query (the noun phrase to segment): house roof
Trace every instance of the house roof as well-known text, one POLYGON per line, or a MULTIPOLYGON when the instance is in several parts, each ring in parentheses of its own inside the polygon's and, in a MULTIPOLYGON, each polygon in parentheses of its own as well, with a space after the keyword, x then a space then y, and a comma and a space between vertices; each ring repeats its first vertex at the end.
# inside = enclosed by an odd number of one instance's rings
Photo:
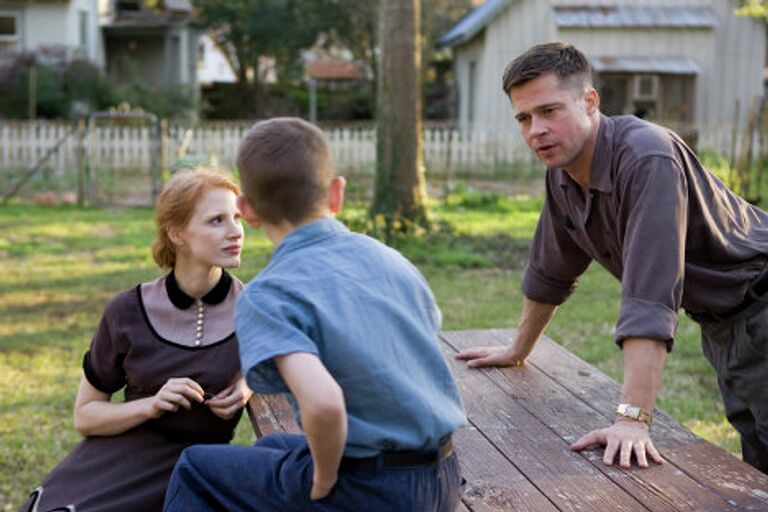
POLYGON ((438 42, 438 46, 453 46, 461 44, 470 40, 488 24, 508 4, 508 0, 486 0, 483 4, 473 9, 454 25, 438 42))
POLYGON ((674 74, 689 75, 695 75, 700 72, 700 68, 697 62, 693 59, 689 57, 648 57, 629 56, 625 57, 595 57, 590 59, 593 69, 598 73, 612 72, 635 73, 674 74))
MULTIPOLYGON (((683 6, 673 7, 651 6, 582 6, 553 6, 555 24, 560 28, 609 28, 622 27, 645 28, 677 27, 686 28, 711 28, 717 24, 717 16, 711 8, 706 6, 683 6)), ((452 27, 438 42, 438 46, 454 46, 462 44, 470 40, 490 23, 508 4, 510 0, 486 0, 483 4, 473 9, 452 27)))
POLYGON ((560 6, 554 8, 554 16, 556 25, 561 28, 616 28, 620 27, 645 28, 677 27, 684 28, 709 28, 717 25, 717 17, 711 7, 701 6, 682 6, 676 7, 644 6, 560 6))
POLYGON ((319 79, 331 79, 352 80, 361 78, 362 74, 357 64, 353 62, 330 60, 315 60, 306 63, 305 68, 306 73, 309 77, 319 79))
POLYGON ((169 10, 187 12, 192 12, 193 8, 189 0, 164 0, 163 3, 166 9, 169 10))

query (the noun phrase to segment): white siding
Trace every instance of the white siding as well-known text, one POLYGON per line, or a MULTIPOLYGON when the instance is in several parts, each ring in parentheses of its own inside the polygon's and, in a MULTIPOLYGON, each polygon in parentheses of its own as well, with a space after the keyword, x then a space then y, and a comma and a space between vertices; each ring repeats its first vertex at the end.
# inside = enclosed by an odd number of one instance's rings
POLYGON ((62 46, 72 53, 80 47, 80 11, 88 12, 88 31, 87 35, 88 45, 85 57, 103 67, 104 63, 102 38, 99 23, 98 0, 74 0, 66 3, 31 3, 24 7, 21 18, 22 22, 22 39, 21 46, 24 51, 33 51, 41 47, 62 46))
POLYGON ((733 124, 735 117, 735 99, 740 99, 741 111, 739 116, 740 124, 744 123, 755 98, 763 96, 763 73, 766 56, 766 25, 764 21, 750 18, 733 16, 732 13, 735 8, 735 1, 712 0, 712 5, 721 21, 715 31, 714 58, 711 63, 705 92, 707 101, 701 101, 705 121, 716 124, 733 124))
POLYGON ((763 69, 766 56, 766 26, 762 20, 734 16, 736 0, 642 0, 510 0, 508 5, 489 23, 481 34, 468 43, 454 48, 455 68, 460 100, 459 119, 461 127, 467 127, 466 91, 468 86, 468 61, 477 59, 475 125, 495 129, 507 129, 515 124, 512 110, 501 89, 501 77, 504 69, 511 60, 534 44, 549 41, 564 41, 572 43, 591 57, 606 56, 668 56, 693 58, 700 67, 700 74, 696 77, 694 121, 701 125, 733 124, 735 117, 734 106, 738 97, 741 108, 739 119, 742 126, 755 98, 763 94, 763 69), (558 29, 554 24, 552 7, 569 6, 625 5, 630 6, 709 6, 718 18, 717 26, 710 28, 606 29, 558 29))
POLYGON ((31 4, 25 10, 23 18, 24 22, 22 33, 22 46, 25 51, 32 51, 41 46, 55 46, 59 45, 70 46, 76 44, 76 40, 70 41, 69 32, 75 37, 74 27, 69 27, 70 20, 68 18, 69 4, 31 4))
MULTIPOLYGON (((682 30, 677 28, 666 28, 664 29, 608 29, 592 30, 576 29, 560 30, 561 40, 569 42, 584 52, 589 58, 598 57, 620 57, 645 56, 692 57, 700 67, 700 73, 695 80, 696 93, 694 115, 694 122, 706 122, 708 119, 703 109, 709 102, 709 85, 711 78, 715 39, 713 29, 682 30)), ((725 95, 720 94, 720 99, 725 95)))
POLYGON ((484 40, 485 42, 484 32, 467 44, 463 45, 455 55, 454 71, 456 76, 459 124, 464 129, 468 128, 470 123, 469 115, 470 109, 470 71, 471 63, 475 61, 474 98, 474 123, 478 122, 479 106, 487 101, 479 93, 483 76, 482 71, 485 66, 483 60, 484 40))
MULTIPOLYGON (((481 54, 477 61, 476 99, 478 103, 475 108, 475 125, 490 130, 504 130, 517 129, 513 111, 508 99, 502 91, 502 74, 507 64, 516 56, 534 44, 552 40, 556 32, 548 3, 540 1, 512 0, 486 28, 482 37, 477 38, 467 45, 467 51, 462 47, 456 51, 457 69, 468 68, 468 60, 481 54)), ((458 76, 457 82, 464 91, 467 87, 467 73, 458 76)), ((461 126, 466 127, 466 106, 461 105, 461 126)))
POLYGON ((202 48, 202 55, 198 55, 197 70, 198 79, 201 84, 209 84, 215 82, 233 83, 236 82, 236 77, 228 62, 220 50, 216 46, 208 35, 202 34, 199 38, 199 43, 202 48))

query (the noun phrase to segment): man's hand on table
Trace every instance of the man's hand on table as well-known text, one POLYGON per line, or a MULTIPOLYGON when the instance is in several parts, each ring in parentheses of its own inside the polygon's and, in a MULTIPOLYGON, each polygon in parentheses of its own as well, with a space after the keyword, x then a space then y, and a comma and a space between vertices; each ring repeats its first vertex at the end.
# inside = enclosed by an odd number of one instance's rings
POLYGON ((605 445, 605 449, 603 457, 603 463, 608 466, 612 465, 618 452, 619 465, 623 468, 630 468, 633 453, 640 468, 648 468, 648 457, 656 463, 661 464, 665 462, 656 449, 650 437, 648 426, 638 421, 623 419, 617 419, 614 424, 609 427, 592 431, 583 436, 571 445, 571 450, 578 451, 596 444, 605 445))
POLYGON ((482 346, 464 350, 455 355, 455 359, 468 361, 467 366, 471 368, 477 368, 493 366, 521 366, 525 363, 525 358, 515 353, 512 345, 508 346, 482 346))

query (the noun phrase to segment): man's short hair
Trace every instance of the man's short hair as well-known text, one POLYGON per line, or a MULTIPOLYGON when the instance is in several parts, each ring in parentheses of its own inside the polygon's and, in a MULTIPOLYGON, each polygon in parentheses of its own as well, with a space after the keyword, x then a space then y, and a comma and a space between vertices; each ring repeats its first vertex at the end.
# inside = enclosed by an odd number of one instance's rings
POLYGON ((329 186, 335 175, 334 166, 329 146, 321 130, 315 126, 299 118, 283 117, 258 122, 246 134, 238 149, 237 162, 243 194, 261 220, 272 225, 287 221, 295 225, 308 218, 317 211, 327 197, 329 186))
POLYGON ((592 68, 585 55, 570 44, 557 42, 540 44, 532 47, 524 53, 513 60, 506 68, 503 74, 503 90, 508 97, 513 88, 520 86, 540 76, 553 73, 562 81, 570 81, 574 86, 585 87, 592 84, 592 68))

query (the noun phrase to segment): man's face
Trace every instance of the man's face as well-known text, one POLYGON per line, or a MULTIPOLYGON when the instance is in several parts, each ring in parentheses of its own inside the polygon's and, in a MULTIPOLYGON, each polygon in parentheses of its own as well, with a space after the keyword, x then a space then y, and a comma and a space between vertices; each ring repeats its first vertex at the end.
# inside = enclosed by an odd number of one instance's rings
POLYGON ((596 91, 591 87, 586 90, 567 81, 563 82, 552 72, 538 77, 512 89, 510 93, 511 102, 525 141, 541 161, 550 168, 562 168, 570 171, 576 166, 589 161, 592 155, 585 155, 587 144, 593 132, 593 115, 597 110, 599 103, 596 91))

